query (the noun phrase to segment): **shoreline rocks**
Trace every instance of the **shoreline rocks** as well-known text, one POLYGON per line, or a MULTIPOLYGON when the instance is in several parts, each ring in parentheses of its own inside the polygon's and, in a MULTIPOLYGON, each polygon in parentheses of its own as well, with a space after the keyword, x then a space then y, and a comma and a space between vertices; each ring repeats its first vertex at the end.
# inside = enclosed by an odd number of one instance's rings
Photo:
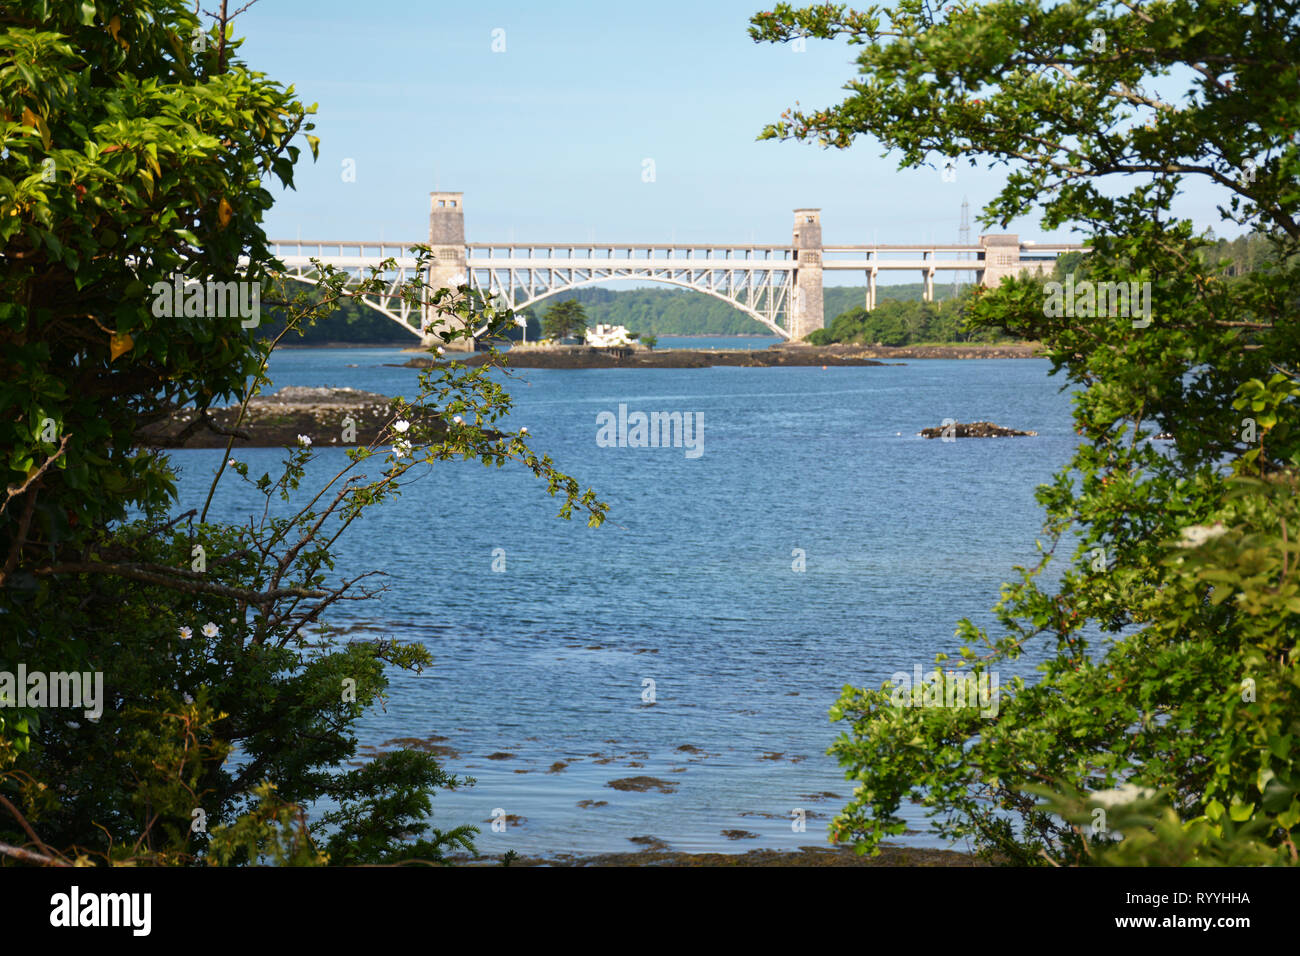
MULTIPOLYGON (((707 852, 696 853, 673 850, 668 843, 651 835, 628 838, 643 848, 633 851, 583 855, 567 853, 544 857, 516 857, 511 866, 544 867, 675 866, 694 867, 814 866, 919 867, 988 867, 992 864, 973 855, 961 851, 882 844, 880 856, 860 856, 850 847, 806 846, 795 849, 753 849, 743 853, 707 852)), ((452 859, 460 865, 500 865, 500 857, 491 855, 474 858, 458 855, 452 859)))
MULTIPOLYGON (((506 367, 569 369, 604 368, 703 368, 723 366, 747 367, 878 366, 903 363, 884 361, 892 359, 1009 359, 1039 357, 1040 349, 1033 345, 997 346, 938 346, 896 347, 843 344, 816 346, 801 343, 782 343, 759 349, 690 349, 598 348, 586 346, 565 346, 541 348, 512 348, 504 353, 506 367)), ((442 365, 446 361, 423 354, 417 354, 398 367, 428 368, 442 365)), ((470 368, 485 364, 489 359, 488 353, 473 353, 457 359, 470 368)))
MULTIPOLYGON (((865 355, 859 348, 777 346, 761 349, 730 349, 726 350, 666 349, 662 350, 607 348, 574 346, 543 349, 513 349, 504 353, 506 366, 512 368, 567 369, 611 368, 703 368, 721 366, 746 367, 807 366, 881 366, 887 364, 865 355)), ((417 355, 400 367, 426 368, 440 366, 446 362, 424 355, 417 355)), ((490 358, 489 353, 475 353, 458 360, 469 368, 485 364, 490 358)))
POLYGON ((877 346, 849 346, 858 350, 861 354, 876 358, 913 359, 958 359, 962 360, 981 359, 1027 359, 1043 357, 1041 348, 1036 345, 967 346, 909 346, 899 347, 877 346))
MULTIPOLYGON (((196 422, 199 413, 193 408, 177 409, 168 419, 143 426, 137 433, 137 441, 143 445, 164 448, 224 448, 232 431, 235 435, 232 448, 296 446, 299 434, 309 436, 314 447, 349 447, 368 444, 381 437, 381 427, 391 417, 389 396, 350 388, 316 388, 288 386, 270 395, 260 395, 250 401, 243 421, 236 426, 239 410, 238 406, 208 409, 208 417, 215 428, 203 421, 196 422), (351 419, 355 426, 355 441, 344 442, 345 419, 351 419)), ((429 424, 436 429, 446 428, 440 420, 434 418, 429 424)))

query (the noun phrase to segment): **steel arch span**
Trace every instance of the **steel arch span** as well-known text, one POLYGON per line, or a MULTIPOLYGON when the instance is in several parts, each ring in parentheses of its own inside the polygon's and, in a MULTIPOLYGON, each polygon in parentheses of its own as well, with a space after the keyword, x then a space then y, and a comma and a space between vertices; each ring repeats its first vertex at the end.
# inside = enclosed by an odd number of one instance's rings
POLYGON ((509 245, 469 245, 464 267, 471 288, 500 307, 519 310, 557 294, 605 282, 630 281, 662 283, 699 292, 725 302, 764 325, 783 339, 792 338, 788 329, 790 308, 797 301, 796 262, 785 247, 755 246, 671 246, 565 247, 509 245), (506 256, 494 255, 504 249, 506 256))
POLYGON ((274 241, 271 250, 287 269, 277 275, 281 278, 312 285, 319 285, 317 262, 347 273, 349 278, 344 288, 354 287, 364 279, 372 278, 381 263, 391 258, 395 265, 379 274, 384 283, 384 290, 378 294, 358 296, 353 300, 380 313, 417 338, 422 338, 422 331, 418 323, 421 317, 421 307, 412 305, 401 297, 400 290, 404 284, 419 275, 418 261, 409 251, 410 244, 384 243, 333 243, 274 241), (410 323, 413 315, 418 324, 410 323))
MULTIPOLYGON (((513 302, 496 287, 484 287, 481 282, 472 281, 471 286, 487 300, 514 311, 518 311, 565 292, 613 281, 624 281, 628 278, 671 285, 708 295, 732 306, 765 326, 782 338, 789 338, 789 334, 784 327, 770 320, 766 312, 750 307, 737 299, 716 290, 674 278, 627 276, 614 275, 569 282, 526 298, 522 301, 513 302)), ((773 294, 779 299, 777 313, 780 318, 784 318, 786 289, 779 289, 773 294)), ((476 338, 486 334, 487 324, 475 331, 476 338)))

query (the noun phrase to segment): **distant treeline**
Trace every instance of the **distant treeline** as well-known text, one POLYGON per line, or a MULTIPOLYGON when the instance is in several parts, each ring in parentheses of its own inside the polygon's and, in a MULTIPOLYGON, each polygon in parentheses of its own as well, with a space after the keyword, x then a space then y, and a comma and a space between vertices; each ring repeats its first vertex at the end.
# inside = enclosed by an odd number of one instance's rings
POLYGON ((1257 235, 1246 235, 1233 240, 1220 240, 1207 253, 1210 262, 1228 261, 1223 270, 1228 276, 1239 276, 1256 269, 1275 258, 1267 240, 1257 235))
MULTIPOLYGON (((649 288, 618 290, 597 287, 580 289, 548 298, 521 312, 528 320, 528 340, 540 339, 540 320, 551 303, 573 298, 583 305, 590 325, 600 324, 621 325, 643 336, 702 335, 771 335, 771 330, 723 301, 701 293, 675 288, 649 288)), ((413 345, 416 337, 403 332, 391 319, 353 300, 342 301, 334 313, 306 331, 302 337, 295 336, 285 344, 320 345, 335 343, 378 345, 413 345)), ((825 315, 834 316, 864 306, 866 287, 829 287, 824 290, 825 315)), ((922 283, 877 287, 877 301, 921 302, 922 283)), ((260 334, 271 337, 281 332, 284 324, 273 307, 264 307, 260 334)), ((952 285, 935 286, 936 299, 950 297, 952 285)))
MULTIPOLYGON (((301 336, 295 334, 285 339, 283 344, 321 346, 333 344, 364 345, 398 345, 406 347, 417 345, 419 340, 415 334, 404 332, 395 321, 372 308, 351 298, 340 302, 334 312, 304 331, 301 336)), ((258 329, 260 336, 272 338, 282 332, 285 324, 280 311, 273 306, 266 306, 265 301, 283 297, 269 294, 263 300, 263 317, 258 329)), ((540 323, 536 315, 525 311, 528 322, 527 334, 530 341, 540 338, 540 323)), ((299 288, 291 283, 289 287, 289 298, 296 294, 299 288)), ((518 338, 520 333, 516 331, 511 337, 518 338)))
MULTIPOLYGON (((414 335, 403 332, 393 320, 353 300, 343 300, 330 315, 303 331, 303 335, 291 334, 282 341, 287 345, 324 345, 333 343, 360 345, 399 345, 408 346, 419 343, 414 335)), ((286 293, 272 289, 263 297, 262 320, 257 329, 261 337, 273 338, 283 331, 285 323, 280 310, 266 302, 286 298, 291 299, 303 289, 303 284, 287 283, 286 293)))
MULTIPOLYGON (((575 298, 583 305, 591 324, 621 325, 638 334, 659 336, 722 335, 771 335, 768 328, 727 303, 705 294, 677 288, 649 288, 618 290, 597 287, 581 289, 564 294, 562 298, 575 298)), ((827 316, 835 316, 865 304, 866 287, 847 286, 824 288, 824 311, 827 316)), ((921 301, 923 287, 922 282, 902 285, 878 286, 877 300, 921 301)), ((952 289, 950 285, 942 288, 936 286, 936 298, 951 296, 952 289)), ((545 301, 536 306, 545 309, 545 301)))
MULTIPOLYGON (((1267 239, 1257 234, 1247 234, 1231 240, 1217 239, 1200 251, 1202 261, 1220 275, 1230 278, 1244 275, 1275 261, 1276 257, 1267 239)), ((1073 252, 1064 254, 1058 258, 1057 279, 1073 272, 1079 277, 1087 277, 1086 254, 1073 252)))

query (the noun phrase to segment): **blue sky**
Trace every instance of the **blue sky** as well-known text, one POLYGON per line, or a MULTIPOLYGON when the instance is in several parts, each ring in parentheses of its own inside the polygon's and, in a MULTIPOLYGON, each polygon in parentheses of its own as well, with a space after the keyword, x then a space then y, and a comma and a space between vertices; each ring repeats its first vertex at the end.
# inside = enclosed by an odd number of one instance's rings
MULTIPOLYGON (((755 142, 761 127, 797 101, 807 107, 838 103, 843 84, 855 74, 847 44, 810 39, 805 52, 750 41, 747 20, 766 0, 712 0, 493 2, 454 3, 428 0, 261 0, 237 20, 244 60, 319 104, 316 132, 322 139, 319 163, 300 162, 297 191, 284 194, 268 217, 268 232, 273 238, 425 240, 429 191, 435 188, 464 191, 469 241, 788 242, 796 206, 821 207, 826 242, 955 242, 963 196, 971 201, 973 237, 982 231, 973 218, 1000 186, 1006 171, 959 168, 956 182, 944 182, 938 169, 901 171, 875 140, 861 139, 846 152, 797 143, 755 142), (343 161, 355 162, 355 182, 343 182, 343 161), (654 162, 654 182, 642 179, 646 159, 654 162)), ((1218 226, 1211 192, 1193 193, 1187 205, 1199 224, 1218 226)), ((1068 233, 1047 234, 1033 218, 1011 226, 1025 238, 1075 241, 1068 233)))

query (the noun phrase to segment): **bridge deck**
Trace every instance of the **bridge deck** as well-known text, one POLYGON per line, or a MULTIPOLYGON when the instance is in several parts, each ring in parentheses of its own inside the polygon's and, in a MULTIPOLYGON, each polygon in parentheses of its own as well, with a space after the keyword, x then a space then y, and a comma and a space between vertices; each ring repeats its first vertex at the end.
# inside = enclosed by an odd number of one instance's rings
MULTIPOLYGON (((641 270, 662 267, 749 271, 798 267, 790 246, 746 244, 654 244, 466 243, 464 261, 469 268, 504 268, 520 270, 579 269, 641 270)), ((873 244, 824 246, 820 266, 823 270, 871 271, 977 271, 987 263, 985 246, 974 244, 873 244), (939 253, 953 254, 940 259, 939 253)), ((275 252, 289 267, 307 267, 313 257, 340 268, 365 268, 392 257, 399 268, 413 268, 418 260, 408 252, 416 243, 319 240, 271 240, 275 252)), ((1081 244, 1023 242, 1018 248, 1019 262, 1051 261, 1064 252, 1085 250, 1081 244)))

